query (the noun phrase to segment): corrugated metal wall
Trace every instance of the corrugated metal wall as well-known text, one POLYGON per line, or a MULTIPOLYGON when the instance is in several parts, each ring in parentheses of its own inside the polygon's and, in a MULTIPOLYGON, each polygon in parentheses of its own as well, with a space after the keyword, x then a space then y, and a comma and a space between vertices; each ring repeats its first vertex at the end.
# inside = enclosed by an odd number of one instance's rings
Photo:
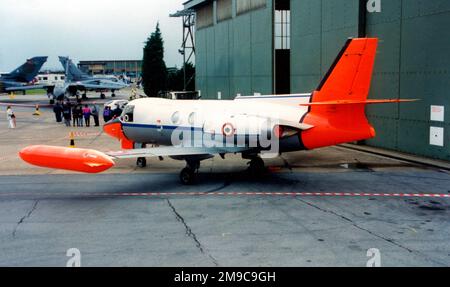
MULTIPOLYGON (((375 139, 367 142, 371 145, 450 161, 450 28, 450 0, 381 0, 382 13, 366 13, 366 23, 365 28, 367 36, 380 38, 379 50, 377 56, 370 98, 420 98, 421 102, 373 106, 368 107, 368 116, 378 133, 375 139), (430 127, 444 128, 444 147, 430 145, 430 127), (445 118, 443 122, 429 120, 431 105, 441 106, 445 107, 445 118)), ((272 0, 267 0, 266 8, 240 15, 211 27, 198 30, 196 34, 197 54, 197 84, 206 98, 216 98, 218 90, 222 92, 224 98, 233 98, 236 94, 271 93, 273 89, 272 54, 272 0)), ((359 9, 361 0, 291 0, 291 93, 308 92, 315 89, 348 37, 358 37, 359 27, 359 9)), ((233 0, 233 9, 236 9, 236 0, 233 0)))
MULTIPOLYGON (((233 19, 218 22, 214 26, 196 30, 196 65, 197 69, 196 84, 201 93, 203 98, 217 98, 217 93, 221 91, 223 99, 235 97, 238 93, 245 95, 256 93, 271 93, 273 84, 272 69, 272 0, 266 0, 266 6, 240 15, 235 15, 233 19)), ((233 1, 233 9, 237 3, 233 1)))
MULTIPOLYGON (((370 98, 421 98, 420 102, 396 105, 369 106, 368 110, 369 119, 379 133, 375 139, 367 142, 371 145, 450 161, 450 29, 450 1, 442 0, 381 0, 382 13, 366 13, 367 20, 366 27, 367 36, 380 38, 379 50, 377 56, 370 98), (444 128, 444 147, 430 145, 430 127, 444 128), (445 106, 445 122, 430 121, 430 105, 445 106)), ((291 72, 291 92, 311 91, 315 88, 348 37, 356 37, 358 33, 358 18, 359 0, 291 0, 292 28, 291 51, 292 55, 291 72)))
POLYGON ((309 92, 315 89, 346 41, 348 37, 354 37, 358 36, 358 0, 291 0, 291 90, 293 93, 304 92, 309 92))
POLYGON ((378 130, 378 138, 367 142, 372 145, 445 160, 450 160, 450 34, 450 1, 446 0, 391 0, 382 2, 382 13, 369 13, 367 20, 367 31, 369 36, 376 36, 382 39, 376 64, 371 98, 389 97, 396 98, 420 98, 421 102, 389 106, 369 107, 368 112, 370 120, 378 130), (444 147, 430 145, 430 127, 444 127, 444 147), (431 105, 445 106, 445 122, 430 121, 431 105))

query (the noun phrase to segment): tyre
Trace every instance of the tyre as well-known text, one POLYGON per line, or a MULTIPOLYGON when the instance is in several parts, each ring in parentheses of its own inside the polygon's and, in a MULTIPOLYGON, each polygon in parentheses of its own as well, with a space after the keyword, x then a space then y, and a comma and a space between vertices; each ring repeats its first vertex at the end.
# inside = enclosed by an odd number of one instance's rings
POLYGON ((192 185, 195 181, 195 171, 189 168, 184 168, 180 173, 180 180, 182 184, 187 185, 192 185))
POLYGON ((142 158, 138 158, 136 164, 137 166, 141 168, 145 168, 147 165, 146 158, 140 157, 142 158))
POLYGON ((257 157, 258 158, 255 158, 250 161, 248 170, 251 176, 258 176, 262 175, 265 171, 265 167, 264 162, 261 158, 257 157))

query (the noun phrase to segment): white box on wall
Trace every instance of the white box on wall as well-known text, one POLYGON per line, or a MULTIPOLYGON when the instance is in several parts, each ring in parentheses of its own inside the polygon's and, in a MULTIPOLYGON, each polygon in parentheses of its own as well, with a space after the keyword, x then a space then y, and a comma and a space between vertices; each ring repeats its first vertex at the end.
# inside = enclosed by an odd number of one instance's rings
POLYGON ((444 122, 445 111, 445 107, 444 106, 440 106, 432 105, 431 108, 431 121, 433 121, 444 122))
POLYGON ((444 128, 438 127, 431 127, 430 130, 430 145, 438 146, 443 147, 444 145, 444 128))

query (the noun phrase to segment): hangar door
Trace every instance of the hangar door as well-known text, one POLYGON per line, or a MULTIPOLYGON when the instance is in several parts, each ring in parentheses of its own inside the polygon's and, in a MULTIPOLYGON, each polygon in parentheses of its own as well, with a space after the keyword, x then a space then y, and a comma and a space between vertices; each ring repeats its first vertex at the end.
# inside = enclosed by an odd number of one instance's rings
POLYGON ((274 7, 274 92, 277 94, 289 94, 290 92, 290 45, 290 0, 276 0, 274 7))

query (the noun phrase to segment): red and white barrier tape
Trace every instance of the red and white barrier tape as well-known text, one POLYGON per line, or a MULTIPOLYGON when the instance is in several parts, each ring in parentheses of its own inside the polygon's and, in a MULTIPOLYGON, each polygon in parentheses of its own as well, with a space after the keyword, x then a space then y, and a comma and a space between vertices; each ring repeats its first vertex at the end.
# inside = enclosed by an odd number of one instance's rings
MULTIPOLYGON (((0 102, 0 106, 6 106, 17 107, 32 108, 36 108, 36 104, 26 104, 8 103, 0 102)), ((44 104, 40 105, 39 103, 39 108, 49 108, 54 106, 49 104, 44 104)))
MULTIPOLYGON (((102 134, 102 132, 73 132, 74 137, 85 137, 94 136, 98 136, 102 134)), ((69 135, 64 138, 66 139, 70 138, 70 135, 69 135)))
POLYGON ((450 198, 450 194, 415 193, 343 193, 313 192, 296 193, 288 192, 215 192, 211 193, 199 192, 172 192, 162 193, 164 192, 142 193, 41 193, 0 193, 0 196, 54 196, 77 196, 100 197, 156 197, 189 196, 209 197, 216 196, 228 197, 231 196, 259 196, 282 197, 389 197, 393 198, 397 197, 410 198, 450 198))

